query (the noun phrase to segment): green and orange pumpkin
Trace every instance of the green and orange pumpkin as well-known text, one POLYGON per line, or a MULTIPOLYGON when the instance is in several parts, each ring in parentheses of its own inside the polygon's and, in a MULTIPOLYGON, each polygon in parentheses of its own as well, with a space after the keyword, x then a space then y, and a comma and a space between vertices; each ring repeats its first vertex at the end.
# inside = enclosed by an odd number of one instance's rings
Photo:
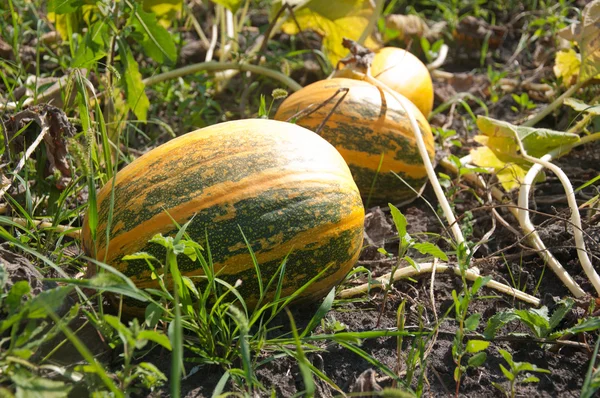
POLYGON ((411 53, 403 49, 392 47, 384 47, 376 52, 371 67, 371 75, 395 91, 409 99, 421 112, 425 117, 429 117, 433 107, 434 99, 434 93, 432 80, 427 66, 411 53))
MULTIPOLYGON (((335 146, 347 162, 365 202, 371 205, 403 202, 417 197, 413 190, 419 190, 427 180, 426 170, 418 150, 408 117, 398 101, 391 95, 382 91, 369 82, 344 78, 334 78, 314 83, 289 96, 280 106, 275 116, 276 120, 288 120, 314 131, 326 120, 319 133, 322 137, 335 146), (333 100, 326 101, 337 93, 333 100), (413 189, 409 188, 402 180, 409 184, 413 189)), ((410 109, 415 116, 425 141, 430 158, 434 159, 434 141, 429 123, 417 107, 409 103, 410 109)))
MULTIPOLYGON (((293 124, 270 120, 252 119, 217 124, 179 137, 143 155, 122 170, 99 191, 97 201, 99 220, 95 241, 93 242, 87 216, 84 221, 82 237, 85 250, 91 257, 105 261, 129 277, 140 288, 157 287, 146 264, 142 261, 123 261, 125 255, 143 251, 162 259, 164 254, 160 245, 147 243, 156 234, 175 235, 178 230, 171 217, 181 225, 194 217, 186 231, 192 238, 202 244, 208 239, 215 270, 221 278, 232 283, 241 280, 240 292, 251 306, 257 300, 259 291, 257 277, 242 231, 256 255, 263 279, 268 281, 287 255, 287 263, 282 295, 289 295, 327 268, 324 275, 303 292, 302 299, 316 299, 322 297, 347 274, 358 258, 363 239, 364 210, 359 192, 346 164, 336 149, 316 134, 293 124), (112 196, 115 200, 109 237, 105 238, 112 196)), ((203 274, 199 263, 181 254, 177 260, 183 274, 191 277, 203 274)))

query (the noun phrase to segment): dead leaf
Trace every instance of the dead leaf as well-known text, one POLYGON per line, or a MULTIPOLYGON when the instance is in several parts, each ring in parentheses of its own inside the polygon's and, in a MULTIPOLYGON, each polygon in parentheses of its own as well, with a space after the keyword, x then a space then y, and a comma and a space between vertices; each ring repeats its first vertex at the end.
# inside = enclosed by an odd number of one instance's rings
POLYGON ((482 19, 477 18, 473 16, 467 16, 461 20, 453 33, 454 37, 459 44, 471 49, 481 49, 483 43, 487 40, 490 49, 496 49, 502 44, 507 34, 508 30, 505 26, 500 26, 490 25, 482 19))
POLYGON ((375 396, 375 392, 383 391, 383 388, 377 383, 376 378, 377 373, 372 369, 367 369, 359 375, 351 389, 352 395, 354 397, 370 397, 375 396))
POLYGON ((384 34, 384 41, 388 41, 392 39, 396 39, 403 40, 408 37, 412 37, 425 38, 431 41, 439 38, 444 30, 447 26, 447 22, 435 23, 430 27, 425 20, 416 15, 409 15, 391 14, 385 17, 385 28, 394 32, 393 36, 389 34, 384 34))
MULTIPOLYGON (((36 123, 42 127, 48 127, 48 132, 44 137, 47 161, 45 171, 45 176, 52 175, 56 170, 60 173, 61 177, 57 184, 58 189, 64 189, 70 180, 71 172, 67 158, 67 137, 72 137, 76 131, 62 110, 54 106, 47 104, 33 106, 10 117, 5 122, 6 129, 10 139, 11 136, 32 122, 36 123)), ((25 144, 24 140, 30 136, 22 134, 17 140, 13 140, 13 144, 17 153, 24 149, 25 144)), ((33 141, 27 141, 28 144, 33 141)))

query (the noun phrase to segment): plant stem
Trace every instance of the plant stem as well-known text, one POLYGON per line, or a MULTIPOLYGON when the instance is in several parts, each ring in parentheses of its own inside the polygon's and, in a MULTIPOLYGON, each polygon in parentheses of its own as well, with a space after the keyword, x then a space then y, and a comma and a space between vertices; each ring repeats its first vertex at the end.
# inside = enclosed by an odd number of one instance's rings
POLYGON ((143 82, 148 86, 159 83, 164 81, 181 77, 196 73, 202 71, 213 71, 236 70, 243 72, 245 71, 266 76, 278 81, 294 91, 300 90, 302 86, 287 76, 277 71, 260 66, 243 63, 230 63, 204 62, 190 65, 160 74, 144 79, 143 82))
POLYGON ((395 92, 386 85, 366 73, 365 79, 372 84, 385 91, 398 101, 407 115, 414 134, 416 143, 430 182, 456 241, 457 245, 464 244, 465 240, 459 225, 448 201, 440 184, 428 154, 424 139, 414 115, 410 110, 411 105, 409 100, 395 92))
MULTIPOLYGON (((415 269, 412 265, 396 270, 393 276, 393 280, 391 280, 391 273, 385 274, 375 279, 375 283, 367 283, 351 288, 345 289, 338 293, 337 297, 344 299, 353 297, 366 292, 371 288, 384 288, 387 284, 401 279, 432 272, 434 266, 433 263, 419 263, 419 270, 415 269)), ((513 288, 505 284, 492 280, 486 284, 486 287, 499 291, 536 306, 540 305, 540 299, 513 288)), ((458 276, 462 277, 461 270, 457 267, 451 266, 446 263, 436 263, 436 272, 442 272, 452 271, 458 276)), ((472 268, 464 271, 464 276, 469 280, 474 281, 481 276, 477 270, 472 268)))
POLYGON ((366 40, 371 34, 376 25, 378 20, 382 13, 384 4, 384 0, 376 0, 376 4, 370 19, 367 26, 363 32, 358 40, 358 44, 363 45, 366 40))
POLYGON ((562 105, 565 99, 570 97, 588 81, 580 81, 571 87, 555 100, 544 108, 544 109, 521 125, 528 127, 532 127, 542 120, 546 116, 562 105))
MULTIPOLYGON (((529 170, 523 183, 520 188, 519 197, 519 222, 528 228, 533 230, 534 228, 529 219, 528 205, 530 189, 538 173, 545 167, 552 171, 559 179, 563 186, 571 212, 571 219, 573 231, 578 257, 583 268, 588 278, 596 290, 600 295, 600 277, 595 270, 587 253, 579 211, 572 185, 567 176, 561 168, 551 163, 549 161, 563 153, 563 148, 556 149, 538 159, 527 154, 521 142, 517 136, 517 141, 521 150, 521 156, 526 160, 534 164, 529 170)), ((554 270, 576 297, 582 297, 586 293, 577 286, 578 290, 574 287, 574 281, 569 281, 570 277, 563 279, 564 275, 568 276, 564 270, 560 273, 554 270)), ((532 238, 539 240, 543 246, 543 243, 537 234, 532 238)))

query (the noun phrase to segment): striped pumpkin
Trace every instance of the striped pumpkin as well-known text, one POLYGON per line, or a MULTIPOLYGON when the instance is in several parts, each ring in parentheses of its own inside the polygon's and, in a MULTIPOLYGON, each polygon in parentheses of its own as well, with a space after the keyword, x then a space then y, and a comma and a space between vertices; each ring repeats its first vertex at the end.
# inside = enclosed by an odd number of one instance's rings
MULTIPOLYGON (((330 117, 319 134, 338 149, 348 164, 365 202, 371 205, 403 202, 415 198, 415 193, 400 180, 399 176, 417 190, 423 186, 427 179, 426 171, 416 145, 414 135, 407 116, 396 99, 387 93, 383 94, 377 87, 364 81, 342 78, 335 78, 314 83, 291 95, 282 103, 275 115, 275 119, 284 120, 294 119, 296 124, 315 131, 330 113, 330 117), (341 89, 348 89, 347 94, 337 107, 332 110, 344 92, 340 92, 336 98, 313 113, 305 116, 297 116, 300 111, 316 108, 341 89)), ((428 122, 417 108, 413 106, 412 111, 415 115, 425 140, 430 157, 434 158, 434 144, 431 129, 428 122)))
POLYGON ((411 53, 400 48, 388 47, 384 47, 375 53, 375 56, 371 65, 371 72, 372 76, 388 86, 391 89, 403 95, 416 105, 425 117, 428 117, 433 107, 434 99, 434 92, 431 76, 426 66, 415 56, 411 53))
MULTIPOLYGON (((317 135, 299 126, 272 120, 253 119, 222 123, 181 136, 143 155, 118 173, 113 187, 112 181, 99 191, 97 240, 93 243, 86 216, 82 234, 85 251, 94 258, 105 261, 130 277, 139 288, 157 287, 146 264, 141 261, 123 261, 123 255, 144 251, 164 260, 164 248, 147 242, 156 234, 175 235, 177 230, 170 217, 182 224, 195 217, 186 230, 192 238, 203 245, 208 238, 215 269, 221 278, 233 283, 243 280, 239 290, 251 306, 256 301, 259 292, 257 278, 241 229, 256 254, 264 281, 268 281, 289 253, 282 293, 288 296, 328 266, 327 273, 304 292, 302 298, 318 299, 341 281, 357 260, 363 240, 364 211, 359 192, 346 164, 336 149, 317 135), (111 196, 115 198, 109 242, 105 239, 111 196)), ((181 254, 177 260, 183 274, 191 277, 203 274, 199 263, 181 254)))

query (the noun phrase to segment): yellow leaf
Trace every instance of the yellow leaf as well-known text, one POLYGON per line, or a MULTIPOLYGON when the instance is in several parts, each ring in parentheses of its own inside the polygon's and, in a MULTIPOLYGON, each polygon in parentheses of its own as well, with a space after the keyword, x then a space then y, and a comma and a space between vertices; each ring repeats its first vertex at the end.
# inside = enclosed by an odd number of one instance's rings
MULTIPOLYGON (((296 19, 301 30, 313 30, 323 37, 323 46, 330 61, 334 66, 342 58, 350 53, 342 44, 342 38, 348 38, 354 40, 358 40, 363 32, 367 27, 374 12, 374 8, 370 0, 311 0, 295 11, 296 19)), ((291 18, 282 25, 282 30, 288 34, 298 34, 299 30, 294 20, 291 18)), ((376 49, 377 44, 370 36, 364 44, 367 48, 376 49)))
POLYGON ((563 84, 568 87, 576 83, 581 63, 580 56, 572 49, 558 51, 555 60, 555 64, 553 69, 557 78, 563 77, 563 84))
POLYGON ((143 8, 145 12, 151 12, 155 14, 158 20, 159 24, 166 28, 170 27, 171 21, 177 17, 180 13, 182 9, 183 5, 183 0, 142 0, 143 8))
POLYGON ((526 172, 520 165, 512 162, 506 162, 500 159, 493 150, 486 146, 485 146, 472 149, 470 153, 474 164, 480 167, 493 168, 499 181, 507 192, 518 188, 524 179, 526 172))

